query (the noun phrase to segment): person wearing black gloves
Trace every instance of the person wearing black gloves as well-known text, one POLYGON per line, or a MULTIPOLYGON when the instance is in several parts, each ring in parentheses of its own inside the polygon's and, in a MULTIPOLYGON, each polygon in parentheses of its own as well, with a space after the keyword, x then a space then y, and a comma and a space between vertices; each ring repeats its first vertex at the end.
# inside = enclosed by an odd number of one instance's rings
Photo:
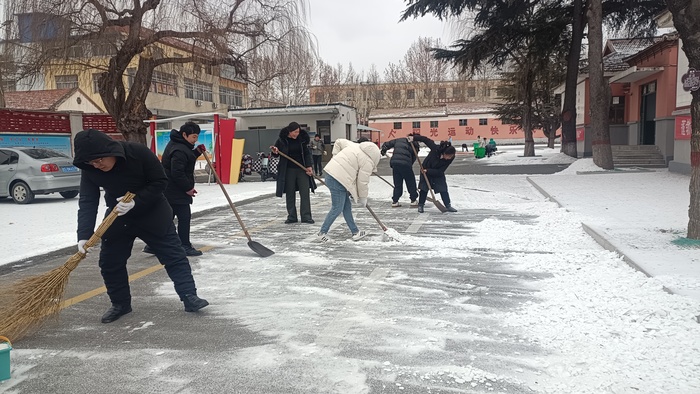
POLYGON ((298 222, 296 203, 296 191, 299 190, 301 221, 305 223, 313 224, 310 202, 310 191, 314 191, 316 186, 313 180, 312 157, 309 146, 310 138, 306 130, 301 130, 297 122, 292 122, 280 131, 278 140, 271 148, 272 155, 278 156, 280 151, 303 165, 306 169, 302 169, 294 163, 282 156, 278 165, 278 174, 276 180, 276 196, 281 198, 284 193, 286 197, 287 218, 284 223, 289 224, 298 222))
POLYGON ((74 165, 81 169, 81 177, 77 232, 79 252, 85 253, 84 244, 94 232, 100 197, 100 188, 104 189, 104 199, 109 212, 115 210, 119 215, 102 237, 99 261, 100 270, 112 305, 100 320, 104 323, 109 323, 132 311, 130 289, 126 265, 132 251, 134 240, 138 237, 149 245, 165 268, 186 311, 195 312, 208 305, 207 301, 198 297, 189 262, 178 237, 173 222, 172 210, 163 193, 168 183, 164 170, 156 155, 143 144, 116 141, 100 131, 91 129, 79 132, 74 139, 75 156, 74 165), (135 193, 136 197, 129 203, 120 201, 127 192, 135 193))
POLYGON ((417 198, 418 194, 416 186, 415 175, 413 171, 413 165, 416 160, 416 156, 411 144, 418 150, 417 143, 412 143, 412 135, 405 138, 399 138, 382 143, 381 154, 384 156, 389 149, 394 149, 393 154, 390 160, 390 165, 392 169, 394 185, 391 207, 401 207, 399 200, 403 193, 403 183, 405 183, 408 191, 411 202, 410 206, 414 208, 418 206, 417 198))
MULTIPOLYGON (((431 151, 422 163, 423 170, 430 182, 430 185, 435 193, 440 193, 444 204, 448 212, 457 212, 457 210, 451 206, 451 201, 448 191, 448 187, 445 175, 445 171, 455 158, 455 148, 448 141, 443 141, 438 145, 431 139, 421 135, 417 134, 413 136, 413 140, 417 142, 422 142, 428 146, 431 151)), ((425 177, 421 175, 419 184, 420 194, 419 192, 418 212, 423 213, 429 189, 425 177)))
MULTIPOLYGON (((170 134, 170 140, 164 150, 161 161, 168 179, 168 184, 164 193, 173 211, 173 216, 178 218, 177 232, 184 250, 187 256, 202 256, 202 252, 194 248, 190 240, 191 209, 190 207, 197 192, 195 188, 194 169, 197 159, 206 149, 204 145, 200 144, 195 148, 201 129, 195 122, 187 122, 181 126, 180 131, 173 129, 170 134)), ((154 253, 148 245, 143 250, 147 253, 154 253)))

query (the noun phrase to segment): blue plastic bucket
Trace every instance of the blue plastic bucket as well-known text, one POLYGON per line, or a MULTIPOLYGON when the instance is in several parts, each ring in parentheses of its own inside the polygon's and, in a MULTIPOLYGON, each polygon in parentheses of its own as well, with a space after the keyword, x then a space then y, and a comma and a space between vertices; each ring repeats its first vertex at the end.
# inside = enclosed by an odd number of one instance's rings
POLYGON ((12 349, 11 344, 8 338, 0 336, 0 381, 8 380, 11 377, 10 372, 10 352, 12 349))

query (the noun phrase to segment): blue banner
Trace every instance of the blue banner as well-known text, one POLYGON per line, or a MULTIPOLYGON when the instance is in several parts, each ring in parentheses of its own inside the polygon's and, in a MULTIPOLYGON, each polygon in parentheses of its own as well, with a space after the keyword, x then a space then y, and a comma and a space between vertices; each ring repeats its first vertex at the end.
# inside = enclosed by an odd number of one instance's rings
POLYGON ((46 148, 58 151, 70 157, 72 156, 71 143, 70 135, 60 136, 52 136, 32 134, 10 134, 0 133, 0 147, 25 147, 46 148))

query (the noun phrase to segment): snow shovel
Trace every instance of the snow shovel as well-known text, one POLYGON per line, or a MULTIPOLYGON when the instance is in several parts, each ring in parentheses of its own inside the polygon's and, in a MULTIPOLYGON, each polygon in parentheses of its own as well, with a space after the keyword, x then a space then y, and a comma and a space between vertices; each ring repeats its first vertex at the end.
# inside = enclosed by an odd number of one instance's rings
MULTIPOLYGON (((290 161, 301 168, 302 169, 306 170, 306 167, 305 167, 300 163, 294 159, 282 152, 278 150, 277 153, 278 154, 290 161)), ((314 174, 313 178, 320 182, 322 185, 326 186, 325 182, 321 178, 314 174)))
POLYGON ((380 226, 384 232, 383 231, 382 237, 382 241, 391 241, 394 239, 388 234, 387 233, 388 229, 381 221, 376 214, 370 207, 369 205, 365 205, 367 209, 380 226))
POLYGON ((447 211, 446 207, 439 201, 436 198, 426 173, 424 171, 421 161, 418 156, 418 153, 411 140, 409 142, 416 156, 419 166, 421 174, 424 176, 427 185, 430 191, 432 197, 433 203, 436 207, 439 210, 443 213, 447 211))
MULTIPOLYGON (((381 176, 376 173, 373 173, 373 174, 386 183, 393 189, 394 187, 394 185, 381 176)), ((427 197, 427 201, 429 201, 435 203, 435 199, 431 198, 432 197, 427 197)))
POLYGON ((235 206, 221 181, 217 173, 213 170, 213 166, 211 161, 207 153, 203 150, 202 154, 205 158, 208 164, 212 169, 212 173, 216 181, 219 185, 236 217, 248 240, 248 245, 250 248, 252 250, 262 257, 268 257, 274 254, 275 252, 267 248, 261 244, 252 240, 250 235, 241 218, 235 206))

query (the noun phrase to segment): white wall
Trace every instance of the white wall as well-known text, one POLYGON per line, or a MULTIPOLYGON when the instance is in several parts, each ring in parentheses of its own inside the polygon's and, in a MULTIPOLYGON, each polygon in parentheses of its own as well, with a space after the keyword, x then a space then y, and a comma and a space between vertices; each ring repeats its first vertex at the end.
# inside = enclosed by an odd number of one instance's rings
POLYGON ((688 72, 689 66, 689 62, 687 57, 682 49, 682 43, 679 39, 678 61, 677 72, 676 95, 676 107, 683 107, 690 106, 692 99, 692 95, 688 92, 683 90, 683 85, 681 80, 682 76, 688 72))
POLYGON ((238 119, 236 128, 244 130, 253 127, 260 127, 264 126, 268 129, 280 129, 287 126, 292 121, 302 124, 306 124, 311 132, 317 132, 316 122, 319 120, 326 120, 331 121, 331 142, 339 138, 346 138, 346 125, 350 124, 351 134, 350 139, 357 139, 357 123, 356 112, 354 109, 340 106, 338 114, 298 114, 266 116, 236 116, 235 112, 230 114, 238 119))
POLYGON ((85 96, 76 91, 57 108, 58 111, 69 111, 73 112, 94 113, 99 113, 104 112, 95 105, 85 96))

